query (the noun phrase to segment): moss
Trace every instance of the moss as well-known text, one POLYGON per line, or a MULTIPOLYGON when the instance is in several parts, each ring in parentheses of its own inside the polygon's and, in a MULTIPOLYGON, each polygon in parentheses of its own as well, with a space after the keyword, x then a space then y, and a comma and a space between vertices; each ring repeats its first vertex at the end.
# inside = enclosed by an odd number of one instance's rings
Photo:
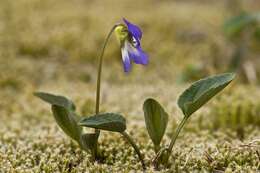
POLYGON ((256 99, 258 92, 253 95, 247 94, 248 90, 254 91, 258 89, 251 87, 250 89, 248 88, 241 87, 234 90, 231 95, 222 95, 212 106, 209 114, 215 116, 211 116, 212 122, 212 128, 215 130, 220 128, 225 129, 231 129, 237 132, 236 136, 241 139, 244 139, 245 137, 246 130, 250 130, 252 126, 260 127, 260 120, 259 116, 260 112, 260 102, 256 99))
MULTIPOLYGON (((176 80, 188 64, 203 64, 207 65, 216 60, 223 65, 231 48, 225 42, 219 28, 226 12, 222 1, 213 3, 163 1, 165 2, 138 1, 134 6, 131 0, 120 3, 116 0, 108 1, 80 1, 22 0, 18 1, 0 1, 0 66, 1 70, 0 81, 0 172, 15 172, 19 173, 32 172, 94 172, 141 172, 141 166, 134 152, 127 142, 117 133, 102 132, 100 140, 102 152, 106 158, 103 164, 93 163, 89 154, 84 152, 63 133, 56 124, 50 112, 50 107, 32 96, 32 92, 37 91, 45 91, 65 95, 73 100, 77 106, 77 112, 86 115, 92 114, 94 109, 96 69, 97 57, 106 33, 112 25, 120 20, 123 13, 131 21, 140 24, 144 32, 142 46, 149 54, 151 62, 146 68, 136 65, 128 76, 124 74, 121 65, 120 50, 114 38, 106 51, 104 68, 102 76, 101 111, 121 112, 127 118, 127 130, 140 147, 148 167, 148 172, 155 172, 150 163, 154 156, 153 146, 145 129, 142 107, 143 101, 148 97, 154 97, 162 103, 169 114, 170 121, 163 144, 167 145, 181 115, 175 104, 179 94, 187 84, 176 84, 176 80), (212 43, 216 44, 216 49, 212 50, 212 43), (153 11, 152 15, 146 11, 153 11), (99 15, 102 10, 104 15, 99 15)), ((259 143, 255 140, 259 138, 259 107, 257 99, 260 93, 256 87, 244 86, 237 82, 235 87, 225 90, 223 94, 210 103, 192 117, 180 135, 174 147, 169 167, 157 172, 209 172, 221 170, 228 172, 256 172, 260 170, 259 161, 259 143), (240 141, 236 136, 236 126, 242 126, 244 130, 244 140, 240 141), (204 156, 206 151, 211 158, 211 162, 204 156)), ((189 75, 195 72, 204 75, 208 73, 218 73, 219 68, 205 72, 200 67, 188 71, 189 75)))

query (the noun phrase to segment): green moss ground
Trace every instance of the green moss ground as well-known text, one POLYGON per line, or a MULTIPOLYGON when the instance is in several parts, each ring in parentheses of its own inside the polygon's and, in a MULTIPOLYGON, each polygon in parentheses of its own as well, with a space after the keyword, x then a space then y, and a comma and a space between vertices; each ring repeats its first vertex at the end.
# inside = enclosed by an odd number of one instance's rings
MULTIPOLYGON (((31 95, 35 91, 44 91, 64 95, 72 99, 76 104, 78 113, 86 116, 93 114, 95 101, 96 58, 106 33, 112 25, 124 16, 141 25, 144 31, 143 44, 144 49, 148 51, 152 61, 146 68, 135 66, 130 74, 125 75, 122 70, 119 50, 114 38, 106 51, 101 98, 101 111, 121 112, 127 118, 127 131, 131 134, 145 156, 145 161, 148 167, 148 172, 155 172, 150 163, 154 155, 152 144, 145 129, 142 108, 143 101, 148 97, 152 97, 158 100, 166 109, 170 116, 170 120, 163 143, 167 145, 174 130, 182 115, 176 104, 177 97, 189 84, 180 82, 181 70, 185 69, 187 64, 197 64, 204 69, 199 77, 222 72, 225 68, 215 68, 213 64, 217 62, 224 66, 232 50, 232 46, 226 41, 220 28, 221 24, 229 13, 223 1, 213 3, 202 1, 136 1, 136 5, 129 1, 85 1, 81 0, 67 1, 60 1, 21 0, 15 2, 6 0, 0 2, 0 113, 0 173, 11 172, 118 172, 141 172, 141 167, 133 150, 119 134, 114 133, 102 132, 100 140, 101 148, 106 158, 103 164, 94 163, 90 161, 90 155, 84 152, 63 133, 56 124, 51 114, 49 106, 31 95)), ((169 167, 157 172, 260 172, 260 99, 260 91, 258 86, 250 86, 242 84, 238 78, 233 84, 193 116, 179 136, 173 151, 169 167), (244 134, 241 138, 241 128, 244 134)), ((244 7, 255 11, 257 2, 253 1, 244 7)))

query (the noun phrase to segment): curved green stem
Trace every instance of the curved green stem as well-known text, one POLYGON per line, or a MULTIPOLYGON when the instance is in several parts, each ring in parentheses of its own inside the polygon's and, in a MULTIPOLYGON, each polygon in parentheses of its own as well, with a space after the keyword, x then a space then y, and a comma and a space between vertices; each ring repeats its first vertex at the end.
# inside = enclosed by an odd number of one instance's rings
POLYGON ((181 122, 178 126, 175 133, 173 134, 171 142, 168 148, 168 153, 171 153, 172 150, 176 140, 180 132, 184 126, 186 122, 188 119, 188 117, 184 117, 181 122))
POLYGON ((97 85, 96 96, 96 114, 100 113, 99 112, 100 99, 100 95, 101 79, 102 69, 103 61, 103 57, 105 49, 109 39, 114 31, 115 29, 118 25, 114 25, 111 29, 107 36, 102 49, 99 59, 98 74, 97 78, 97 82, 96 87, 97 85))
POLYGON ((137 154, 140 160, 144 171, 146 170, 146 167, 141 153, 138 147, 133 140, 126 132, 122 132, 121 134, 123 135, 132 146, 137 154))
POLYGON ((173 134, 171 142, 168 148, 162 148, 156 155, 154 159, 153 164, 155 166, 156 170, 160 164, 164 164, 165 165, 167 164, 171 153, 174 145, 178 136, 180 132, 184 126, 188 119, 188 117, 184 117, 181 122, 178 126, 175 133, 173 134))
MULTIPOLYGON (((164 163, 165 159, 164 160, 165 156, 165 152, 166 154, 166 159, 168 159, 168 148, 161 148, 156 154, 155 158, 152 160, 152 164, 153 164, 155 169, 158 170, 159 170, 159 165, 162 163, 164 163)), ((167 160, 166 161, 167 163, 167 160)))
POLYGON ((189 117, 184 117, 181 122, 178 126, 175 133, 173 134, 171 142, 168 148, 167 149, 167 153, 165 158, 163 162, 166 162, 163 164, 167 164, 168 161, 170 157, 171 151, 172 153, 173 145, 174 145, 176 140, 180 133, 182 128, 184 127, 184 125, 187 121, 189 117))
MULTIPOLYGON (((106 38, 102 49, 101 52, 101 53, 99 57, 99 61, 98 72, 97 81, 96 100, 96 106, 95 113, 97 114, 99 113, 100 97, 101 78, 102 70, 103 61, 103 57, 105 50, 106 47, 109 40, 109 39, 114 31, 115 29, 118 25, 114 25, 111 29, 106 38)), ((97 141, 95 146, 94 149, 95 156, 99 155, 98 154, 98 143, 97 141)), ((100 135, 100 130, 96 129, 95 128, 95 133, 98 141, 99 133, 100 135)))

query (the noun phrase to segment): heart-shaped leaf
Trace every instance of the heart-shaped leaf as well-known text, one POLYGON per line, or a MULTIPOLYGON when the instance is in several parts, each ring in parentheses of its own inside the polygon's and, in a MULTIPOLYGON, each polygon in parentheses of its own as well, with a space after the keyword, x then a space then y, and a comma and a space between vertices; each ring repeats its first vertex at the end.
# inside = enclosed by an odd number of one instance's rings
POLYGON ((235 74, 233 73, 225 73, 227 74, 223 74, 214 76, 208 78, 202 79, 198 81, 193 84, 187 89, 182 93, 178 100, 178 105, 181 109, 183 113, 185 116, 189 116, 199 109, 199 108, 205 104, 214 96, 222 90, 235 78, 235 74))
POLYGON ((34 95, 47 102, 51 104, 52 105, 52 109, 53 115, 57 123, 65 133, 73 139, 79 142, 80 142, 80 138, 82 130, 82 127, 78 126, 79 116, 76 115, 75 110, 75 106, 72 101, 71 101, 65 97, 61 96, 59 96, 47 93, 39 92, 35 92, 34 95))
POLYGON ((81 131, 82 131, 82 127, 78 126, 77 115, 76 117, 75 113, 63 107, 55 105, 52 105, 52 111, 55 119, 57 123, 65 133, 73 139, 77 141, 81 140, 80 139, 81 131))
POLYGON ((46 102, 52 105, 55 105, 63 107, 67 109, 72 110, 74 111, 76 108, 73 102, 65 97, 64 96, 54 95, 49 93, 39 92, 35 92, 34 95, 46 102))
POLYGON ((153 142, 156 147, 157 148, 160 144, 162 138, 165 132, 167 126, 168 120, 168 115, 164 110, 162 106, 155 100, 151 98, 149 98, 144 102, 143 107, 144 114, 146 126, 149 135, 153 142))
POLYGON ((124 117, 122 115, 113 113, 103 113, 101 114, 97 114, 97 115, 85 118, 82 119, 78 124, 82 126, 94 128, 104 130, 116 132, 121 132, 125 131, 126 127, 126 121, 124 117))

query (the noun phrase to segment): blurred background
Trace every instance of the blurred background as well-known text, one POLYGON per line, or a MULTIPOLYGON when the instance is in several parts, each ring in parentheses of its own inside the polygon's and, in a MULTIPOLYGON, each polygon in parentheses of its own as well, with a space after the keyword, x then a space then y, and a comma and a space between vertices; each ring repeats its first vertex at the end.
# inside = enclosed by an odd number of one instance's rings
MULTIPOLYGON (((20 143, 37 145, 43 142, 51 146, 51 142, 45 140, 46 136, 61 139, 58 143, 64 143, 63 138, 66 138, 57 127, 50 112, 49 107, 32 96, 33 91, 43 91, 65 95, 72 99, 78 106, 78 113, 85 115, 93 113, 95 102, 95 87, 98 58, 105 38, 111 27, 125 18, 141 27, 143 32, 142 47, 149 54, 150 62, 148 66, 133 65, 132 71, 128 74, 123 73, 119 44, 113 36, 106 50, 104 57, 101 110, 123 112, 128 119, 132 118, 129 129, 139 125, 144 132, 144 123, 142 113, 142 102, 147 97, 155 97, 164 105, 172 116, 172 128, 169 132, 170 136, 181 114, 175 103, 178 96, 189 83, 204 77, 215 74, 232 71, 237 72, 237 79, 231 87, 209 104, 191 120, 186 130, 198 137, 209 137, 214 145, 220 143, 215 138, 234 140, 251 140, 259 137, 260 119, 259 81, 260 77, 260 0, 254 0, 134 0, 102 0, 98 1, 90 0, 0 0, 0 109, 0 146, 15 146, 20 143), (210 129, 208 135, 202 135, 201 130, 210 129), (217 133, 223 132, 222 136, 217 133)), ((15 151, 26 151, 21 145, 16 147, 7 149, 11 153, 15 151)), ((29 158, 25 153, 21 154, 16 153, 15 156, 25 160, 29 158)), ((246 161, 237 165, 254 164, 255 153, 250 163, 246 161)), ((0 163, 4 165, 8 155, 2 155, 4 159, 0 163)), ((28 151, 34 151, 38 148, 29 147, 28 151)), ((16 163, 14 167, 18 167, 23 164, 16 163)), ((225 161, 222 166, 229 167, 225 161)), ((11 162, 18 159, 10 158, 11 162)), ((249 157, 241 155, 242 159, 249 157)), ((236 160, 232 155, 231 161, 236 160)), ((144 140, 148 139, 147 135, 144 140)))
MULTIPOLYGON (((112 26, 124 17, 140 26, 144 31, 143 48, 147 51, 151 58, 149 67, 144 69, 139 68, 130 75, 136 77, 136 74, 144 73, 146 78, 150 78, 152 72, 161 79, 182 82, 193 80, 212 74, 234 70, 240 71, 240 79, 247 83, 258 83, 259 69, 257 69, 259 61, 259 40, 260 36, 259 21, 246 20, 243 14, 253 14, 258 12, 260 5, 257 0, 224 0, 216 1, 198 0, 172 1, 168 0, 158 1, 154 0, 132 1, 119 1, 63 0, 47 0, 43 1, 37 0, 21 0, 17 2, 4 0, 0 2, 1 19, 0 26, 0 47, 1 73, 1 87, 19 87, 24 78, 28 78, 27 84, 38 85, 42 82, 47 82, 60 75, 73 80, 92 80, 95 76, 97 59, 105 37, 112 26), (239 17, 234 21, 228 21, 237 15, 239 17), (230 27, 225 25, 229 22, 230 27)), ((117 75, 121 76, 121 69, 120 50, 115 39, 110 42, 105 54, 105 71, 112 71, 110 79, 117 75)))

